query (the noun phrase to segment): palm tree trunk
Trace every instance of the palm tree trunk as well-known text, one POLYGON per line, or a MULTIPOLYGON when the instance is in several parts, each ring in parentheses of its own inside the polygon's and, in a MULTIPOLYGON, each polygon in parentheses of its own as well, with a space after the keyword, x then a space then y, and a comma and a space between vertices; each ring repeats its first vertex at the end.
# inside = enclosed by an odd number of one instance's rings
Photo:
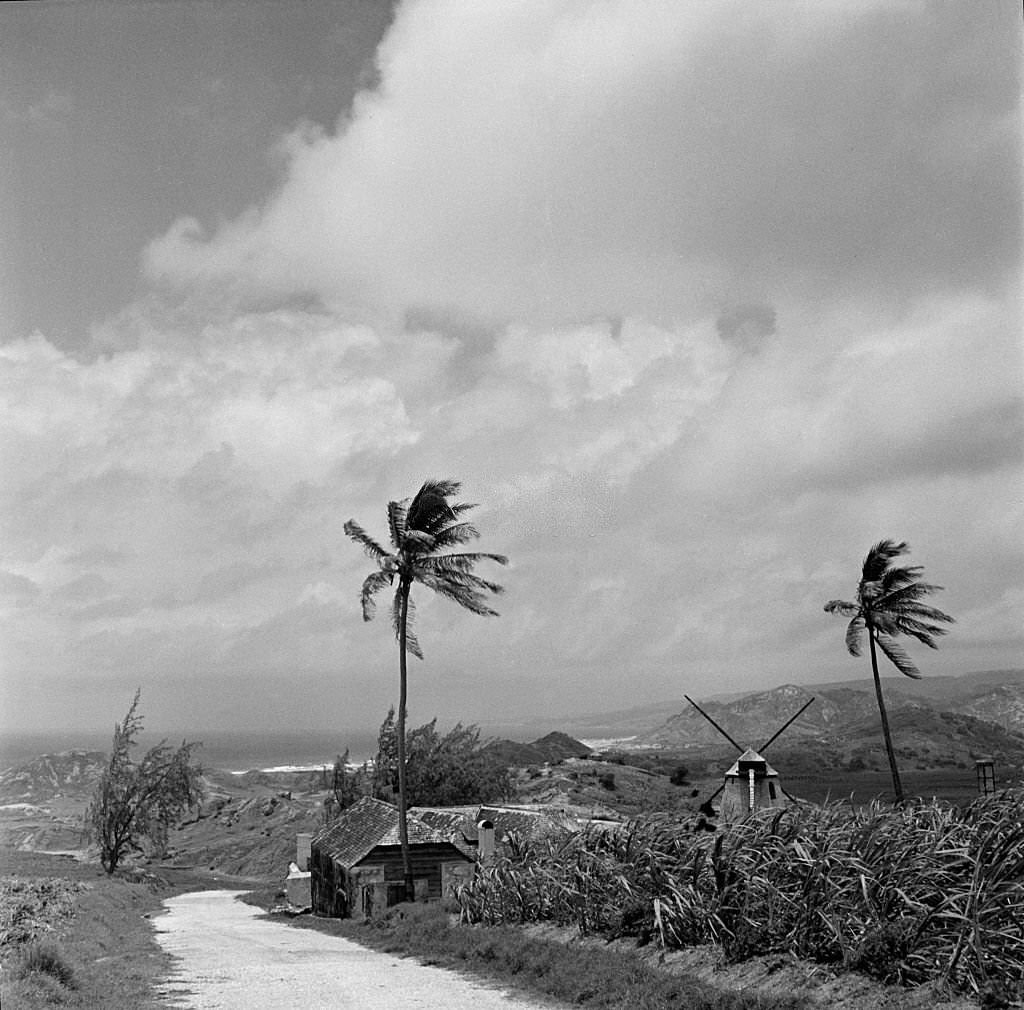
POLYGON ((408 838, 406 792, 406 755, 405 750, 406 736, 407 672, 407 655, 406 651, 408 603, 411 586, 404 578, 399 587, 401 604, 399 637, 400 657, 400 692, 397 721, 398 799, 399 823, 399 835, 406 901, 414 900, 414 887, 408 838))
POLYGON ((869 622, 867 627, 873 675, 883 734, 893 785, 896 803, 901 806, 904 801, 903 789, 896 761, 887 712, 884 701, 877 659, 874 630, 869 622))

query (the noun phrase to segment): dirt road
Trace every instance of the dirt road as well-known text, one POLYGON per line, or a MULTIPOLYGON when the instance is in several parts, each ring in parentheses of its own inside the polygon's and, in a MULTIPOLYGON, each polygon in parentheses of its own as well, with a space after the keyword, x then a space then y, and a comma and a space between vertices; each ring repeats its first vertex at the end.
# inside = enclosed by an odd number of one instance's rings
POLYGON ((161 989, 168 1006, 191 1010, 292 1010, 397 1010, 438 1007, 447 1010, 544 1010, 543 1006, 478 985, 450 972, 369 950, 344 939, 261 918, 259 909, 236 900, 236 891, 217 890, 189 893, 165 901, 168 912, 153 919, 161 947, 178 960, 170 979, 161 989))

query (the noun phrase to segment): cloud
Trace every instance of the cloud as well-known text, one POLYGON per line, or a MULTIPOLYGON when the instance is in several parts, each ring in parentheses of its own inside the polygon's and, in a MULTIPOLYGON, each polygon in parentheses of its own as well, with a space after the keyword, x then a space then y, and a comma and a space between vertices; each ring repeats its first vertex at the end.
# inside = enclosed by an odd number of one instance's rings
POLYGON ((51 90, 39 99, 19 104, 9 99, 0 99, 0 120, 46 134, 63 133, 68 129, 68 121, 74 110, 74 101, 70 95, 51 90))
POLYGON ((1004 279, 1019 238, 1019 180, 1013 26, 994 9, 981 18, 955 7, 859 4, 789 5, 783 10, 726 2, 692 6, 652 1, 632 4, 554 3, 540 11, 507 5, 482 9, 465 3, 405 4, 378 54, 381 86, 362 95, 334 135, 303 127, 288 139, 288 175, 276 195, 213 232, 185 218, 147 250, 150 277, 179 284, 204 283, 265 298, 268 292, 312 291, 330 304, 383 311, 453 308, 486 319, 557 323, 610 315, 687 316, 785 291, 794 297, 830 286, 835 293, 870 290, 875 298, 898 299, 929 284, 968 289, 1004 279))
POLYGON ((201 673, 254 693, 339 682, 353 719, 379 721, 394 675, 395 644, 387 616, 364 626, 356 597, 369 563, 341 531, 350 516, 385 537, 384 506, 430 476, 462 478, 487 549, 509 554, 498 622, 477 620, 440 599, 417 598, 425 662, 414 669, 422 716, 575 710, 848 674, 839 629, 821 611, 824 600, 849 593, 865 550, 882 535, 910 539, 929 576, 946 585, 962 644, 930 658, 929 672, 1013 662, 1022 557, 1020 306, 1013 291, 1019 226, 1012 67, 1002 13, 920 4, 565 3, 544 6, 405 3, 378 55, 379 82, 330 133, 302 126, 281 141, 281 185, 238 217, 214 225, 185 216, 147 248, 145 294, 95 330, 95 357, 74 359, 41 335, 0 347, 6 618, 15 683, 161 684, 165 690, 201 673))

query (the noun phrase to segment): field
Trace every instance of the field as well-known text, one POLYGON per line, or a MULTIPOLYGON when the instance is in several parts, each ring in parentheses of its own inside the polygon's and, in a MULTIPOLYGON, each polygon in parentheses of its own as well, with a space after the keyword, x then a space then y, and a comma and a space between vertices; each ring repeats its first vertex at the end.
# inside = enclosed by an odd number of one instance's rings
MULTIPOLYGON (((874 799, 891 801, 893 797, 891 776, 887 770, 810 774, 787 774, 784 783, 787 790, 794 795, 811 802, 820 803, 851 799, 858 804, 870 803, 874 799)), ((926 801, 936 799, 960 805, 972 802, 979 795, 975 771, 952 769, 901 770, 901 777, 907 797, 926 801)))
POLYGON ((712 834, 692 833, 667 816, 639 818, 624 825, 559 834, 520 847, 482 872, 459 895, 466 920, 494 924, 551 923, 610 940, 628 935, 670 950, 713 944, 730 963, 765 955, 791 956, 905 986, 940 983, 990 1001, 1024 997, 1024 796, 1008 794, 979 800, 965 808, 940 803, 912 804, 905 807, 801 804, 782 811, 767 810, 712 834))

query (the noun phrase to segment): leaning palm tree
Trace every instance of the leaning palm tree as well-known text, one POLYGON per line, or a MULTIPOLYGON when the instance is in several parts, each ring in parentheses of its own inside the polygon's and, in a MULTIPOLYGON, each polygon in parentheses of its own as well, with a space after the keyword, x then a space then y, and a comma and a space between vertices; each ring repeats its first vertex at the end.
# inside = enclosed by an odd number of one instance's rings
POLYGON ((501 586, 478 577, 472 571, 476 563, 484 559, 507 565, 507 557, 486 553, 441 553, 479 537, 477 529, 460 518, 476 505, 448 501, 460 492, 461 483, 450 480, 426 480, 413 499, 388 502, 387 511, 391 549, 383 547, 351 519, 343 525, 345 533, 362 546, 380 568, 365 578, 360 596, 364 621, 369 621, 375 614, 375 594, 398 581, 392 601, 392 620, 399 647, 400 689, 396 731, 397 739, 399 834, 407 900, 414 896, 407 827, 405 732, 407 688, 407 652, 421 659, 423 655, 413 629, 414 606, 409 594, 414 583, 419 583, 479 615, 498 616, 486 603, 487 595, 503 592, 501 586))
POLYGON ((852 656, 861 656, 861 633, 867 631, 875 690, 896 801, 901 804, 905 798, 896 761, 878 667, 876 645, 905 676, 918 680, 922 675, 895 638, 901 634, 912 636, 931 648, 938 648, 934 638, 947 632, 935 622, 953 623, 952 617, 921 602, 922 598, 944 587, 919 582, 922 566, 893 566, 892 561, 909 551, 908 544, 886 539, 874 545, 865 557, 855 602, 832 600, 825 605, 825 611, 851 617, 846 632, 846 646, 852 656))

